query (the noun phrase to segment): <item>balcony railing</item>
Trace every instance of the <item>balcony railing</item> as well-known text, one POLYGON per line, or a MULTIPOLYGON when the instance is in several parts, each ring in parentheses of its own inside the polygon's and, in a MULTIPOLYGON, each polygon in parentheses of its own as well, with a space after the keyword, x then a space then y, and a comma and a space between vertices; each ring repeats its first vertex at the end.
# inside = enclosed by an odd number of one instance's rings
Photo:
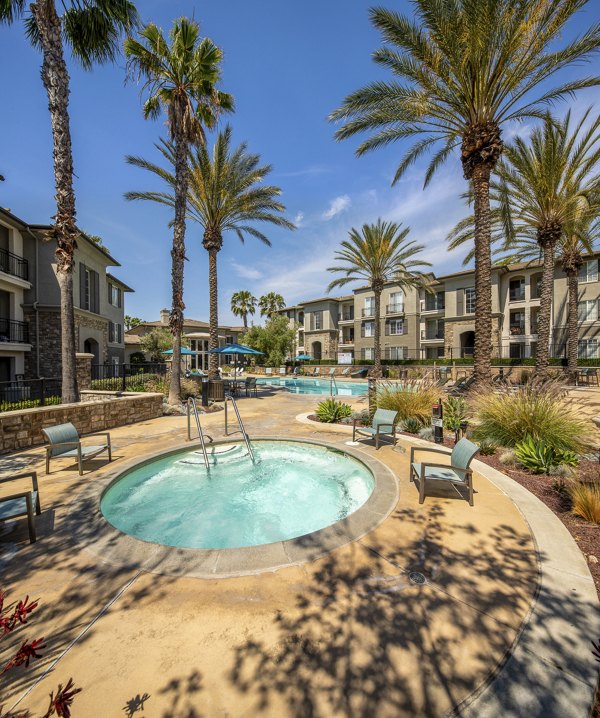
POLYGON ((341 345, 353 345, 354 343, 354 336, 345 336, 344 338, 343 336, 339 343, 341 345))
POLYGON ((524 287, 517 290, 509 290, 509 302, 525 301, 525 291, 524 287))
POLYGON ((516 336, 525 335, 525 327, 524 323, 510 323, 510 336, 516 336))
POLYGON ((366 317, 370 317, 374 316, 374 307, 366 307, 361 310, 361 315, 364 319, 366 317))
POLYGON ((395 303, 397 304, 391 304, 386 306, 386 314, 397 314, 404 313, 404 305, 400 303, 395 303))
POLYGON ((29 343, 29 325, 25 322, 18 321, 0 318, 0 343, 4 342, 19 343, 29 343))
POLYGON ((354 319, 354 313, 352 312, 342 312, 344 313, 339 313, 338 320, 339 321, 353 321, 354 319))
POLYGON ((0 271, 24 280, 28 280, 28 261, 4 249, 0 249, 0 271))
POLYGON ((444 331, 421 330, 421 340, 444 340, 444 331))

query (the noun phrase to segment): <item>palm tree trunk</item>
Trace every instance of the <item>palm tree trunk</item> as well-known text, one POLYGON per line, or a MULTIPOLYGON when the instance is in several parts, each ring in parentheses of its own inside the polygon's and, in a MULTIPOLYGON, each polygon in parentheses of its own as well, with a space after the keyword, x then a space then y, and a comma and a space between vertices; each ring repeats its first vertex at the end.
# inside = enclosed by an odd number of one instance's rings
POLYGON ((375 319, 374 344, 374 363, 370 373, 372 377, 377 379, 382 377, 381 354, 381 322, 380 317, 381 305, 381 289, 374 289, 374 303, 375 307, 374 311, 375 319))
MULTIPOLYGON (((209 302, 210 306, 209 313, 209 350, 217 349, 219 345, 218 336, 218 298, 217 249, 210 249, 208 253, 209 255, 209 302)), ((209 354, 209 377, 213 379, 218 377, 219 354, 209 354)))
POLYGON ((567 274, 568 296, 568 323, 567 342, 568 370, 570 382, 574 384, 577 382, 578 366, 578 301, 579 289, 578 272, 569 271, 567 274))
POLYGON ((183 329, 185 305, 183 299, 183 290, 185 251, 185 219, 189 172, 188 163, 188 143, 179 127, 174 129, 175 152, 175 209, 173 243, 171 252, 172 266, 172 307, 169 319, 170 326, 173 337, 173 348, 171 374, 168 402, 172 405, 180 403, 181 389, 181 337, 183 329))
POLYGON ((69 92, 69 77, 64 57, 61 33, 61 21, 57 14, 53 0, 40 0, 31 4, 31 11, 37 25, 43 52, 42 78, 48 97, 53 139, 53 151, 57 209, 52 234, 56 241, 57 277, 61 298, 61 352, 62 374, 62 403, 79 401, 75 356, 76 350, 73 299, 73 279, 74 253, 78 231, 75 222, 76 212, 73 185, 73 163, 68 106, 69 92))
POLYGON ((474 375, 476 384, 481 384, 490 380, 492 340, 492 304, 491 281, 491 250, 490 191, 490 166, 483 164, 478 166, 473 170, 472 179, 474 195, 474 211, 475 233, 474 237, 475 251, 475 330, 474 353, 474 375))
POLYGON ((247 317, 247 313, 245 310, 243 313, 243 321, 244 329, 246 332, 248 328, 247 317))
POLYGON ((535 370, 536 374, 542 377, 547 374, 549 363, 549 351, 554 281, 554 257, 556 241, 552 238, 543 237, 537 238, 543 252, 543 259, 542 282, 540 297, 540 305, 538 323, 538 341, 536 353, 536 365, 535 370))

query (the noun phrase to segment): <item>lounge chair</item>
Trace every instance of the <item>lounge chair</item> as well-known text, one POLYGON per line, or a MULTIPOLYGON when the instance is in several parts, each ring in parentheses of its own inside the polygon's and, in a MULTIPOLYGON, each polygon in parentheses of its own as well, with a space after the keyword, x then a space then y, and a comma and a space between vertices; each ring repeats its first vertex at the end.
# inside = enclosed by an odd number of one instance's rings
POLYGON ((293 371, 293 375, 295 376, 299 376, 301 373, 301 368, 298 366, 296 366, 293 371))
POLYGON ((313 371, 313 375, 312 376, 316 377, 320 375, 320 367, 316 366, 318 367, 314 367, 313 371))
POLYGON ((265 373, 267 376, 271 376, 273 372, 273 369, 270 367, 266 367, 265 369, 265 373))
POLYGON ((334 377, 335 375, 335 368, 330 368, 329 373, 329 377, 334 377))
POLYGON ((375 446, 377 451, 379 448, 380 438, 384 436, 391 437, 393 446, 396 442, 396 422, 397 412, 392 410, 377 409, 374 414, 371 427, 357 427, 357 418, 353 422, 353 436, 352 440, 356 442, 356 434, 362 434, 375 440, 375 446))
POLYGON ((479 450, 478 446, 467 439, 463 437, 454 447, 450 453, 446 449, 412 447, 410 459, 410 481, 419 478, 419 504, 423 503, 425 498, 426 486, 427 481, 448 481, 456 485, 464 485, 468 487, 469 493, 469 504, 473 507, 473 493, 472 472, 470 468, 471 462, 479 450), (414 462, 416 452, 422 452, 442 454, 450 458, 449 464, 422 462, 414 462))
POLYGON ((95 434, 90 434, 87 438, 94 436, 102 436, 106 437, 105 443, 94 445, 84 446, 75 427, 71 422, 42 429, 42 432, 50 444, 46 447, 46 474, 50 473, 50 458, 67 458, 76 459, 80 477, 83 473, 82 464, 84 460, 90 459, 107 450, 109 461, 112 461, 112 454, 110 434, 106 432, 99 432, 95 434))
POLYGON ((35 471, 15 475, 5 478, 0 479, 0 483, 26 478, 31 478, 32 482, 32 490, 22 492, 6 496, 0 498, 0 520, 7 520, 26 516, 28 521, 28 526, 30 543, 34 543, 36 539, 34 512, 39 515, 41 511, 37 475, 35 471))
POLYGON ((244 387, 246 392, 247 397, 252 395, 252 392, 254 392, 254 396, 257 397, 257 379, 254 377, 247 377, 245 381, 244 387))
POLYGON ((474 374, 466 378, 464 377, 460 379, 453 385, 449 388, 450 394, 458 394, 467 391, 474 385, 475 381, 475 376, 474 374))
POLYGON ((367 368, 363 368, 352 373, 351 376, 354 378, 364 378, 366 377, 368 373, 368 369, 367 368))
POLYGON ((285 366, 279 368, 279 374, 282 375, 286 375, 286 371, 287 371, 285 366))
POLYGON ((341 376, 349 376, 350 372, 350 368, 348 367, 341 372, 341 376))

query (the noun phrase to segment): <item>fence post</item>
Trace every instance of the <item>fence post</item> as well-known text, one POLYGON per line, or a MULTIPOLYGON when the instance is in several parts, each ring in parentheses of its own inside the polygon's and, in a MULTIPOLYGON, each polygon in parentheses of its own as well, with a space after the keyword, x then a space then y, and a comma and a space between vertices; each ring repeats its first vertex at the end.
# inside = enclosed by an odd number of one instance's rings
POLYGON ((40 406, 45 406, 45 378, 41 378, 40 381, 40 406))
POLYGON ((122 375, 122 391, 125 392, 126 390, 126 375, 125 364, 119 364, 120 367, 122 375))

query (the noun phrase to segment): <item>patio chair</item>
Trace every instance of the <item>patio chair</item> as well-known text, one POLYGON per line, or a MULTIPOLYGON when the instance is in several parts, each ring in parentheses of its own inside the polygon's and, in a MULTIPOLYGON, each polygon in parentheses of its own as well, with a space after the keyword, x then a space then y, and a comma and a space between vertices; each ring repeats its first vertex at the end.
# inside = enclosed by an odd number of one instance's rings
POLYGON ((297 366, 296 366, 293 371, 293 375, 295 376, 299 376, 301 373, 301 367, 297 366))
POLYGON ((362 368, 352 373, 351 376, 354 378, 364 378, 366 377, 368 373, 368 369, 366 368, 362 368))
POLYGON ((22 492, 6 496, 0 498, 0 520, 7 520, 27 516, 30 543, 36 542, 36 536, 34 516, 34 506, 35 508, 35 514, 39 515, 41 511, 37 475, 35 471, 15 475, 5 478, 0 479, 0 483, 4 483, 15 480, 26 478, 31 478, 32 482, 32 490, 22 492))
POLYGON ((335 375, 335 368, 330 368, 329 373, 329 377, 334 377, 335 375))
POLYGON ((453 385, 449 388, 450 394, 459 394, 469 390, 475 382, 475 375, 473 374, 467 378, 464 377, 459 380, 453 385))
POLYGON ((350 372, 350 368, 348 367, 341 372, 341 376, 345 376, 345 377, 349 376, 350 372))
POLYGON ((265 373, 267 376, 271 376, 273 372, 273 371, 272 367, 266 367, 265 369, 265 373))
POLYGON ((375 440, 375 449, 379 450, 380 439, 384 436, 391 437, 393 446, 396 442, 396 422, 397 412, 392 410, 377 409, 374 414, 371 427, 357 427, 357 418, 353 422, 353 436, 352 440, 356 442, 356 434, 362 434, 375 440))
POLYGON ((251 396, 253 391, 255 397, 257 397, 257 379, 254 377, 247 377, 245 381, 245 385, 246 397, 251 396))
POLYGON ((412 482, 415 478, 419 478, 419 504, 423 503, 425 498, 426 486, 427 481, 448 481, 456 485, 466 485, 469 491, 469 504, 473 507, 473 491, 472 472, 469 467, 473 459, 479 450, 478 446, 467 439, 463 437, 454 447, 450 453, 446 449, 412 447, 410 459, 410 481, 412 482), (442 454, 450 458, 450 464, 423 462, 415 462, 415 455, 418 452, 442 454))
POLYGON ((279 368, 279 374, 283 376, 284 375, 286 374, 286 367, 284 366, 279 368))
POLYGON ((593 368, 581 368, 579 371, 579 378, 585 380, 586 385, 598 385, 599 383, 597 369, 593 368))
POLYGON ((318 367, 314 367, 312 376, 316 377, 320 375, 320 367, 316 366, 318 367))
POLYGON ((67 458, 76 459, 80 476, 83 475, 83 461, 92 458, 107 450, 109 461, 112 461, 112 454, 110 434, 106 432, 99 432, 85 437, 102 436, 106 437, 105 443, 94 445, 84 446, 75 427, 71 422, 41 429, 49 444, 46 448, 46 474, 50 473, 50 458, 67 458))

